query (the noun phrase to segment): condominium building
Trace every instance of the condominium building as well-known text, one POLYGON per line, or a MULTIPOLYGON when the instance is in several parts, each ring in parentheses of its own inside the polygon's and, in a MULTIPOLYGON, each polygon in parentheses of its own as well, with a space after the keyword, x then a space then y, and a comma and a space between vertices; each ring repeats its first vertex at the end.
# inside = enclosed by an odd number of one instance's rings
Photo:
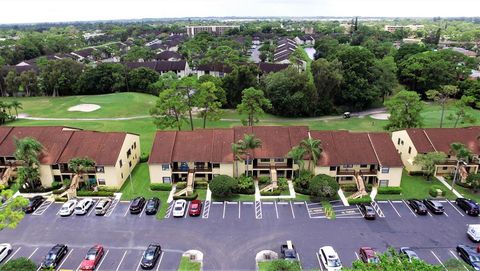
POLYGON ((220 25, 218 26, 212 25, 210 26, 187 26, 187 34, 189 37, 193 37, 197 34, 200 33, 205 32, 216 35, 221 35, 225 34, 228 30, 239 28, 241 27, 237 25, 220 25))

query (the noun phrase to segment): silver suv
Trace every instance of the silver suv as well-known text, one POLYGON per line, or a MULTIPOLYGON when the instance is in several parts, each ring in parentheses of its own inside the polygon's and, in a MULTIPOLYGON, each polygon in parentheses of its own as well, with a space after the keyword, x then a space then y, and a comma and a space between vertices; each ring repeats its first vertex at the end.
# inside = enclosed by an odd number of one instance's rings
POLYGON ((110 198, 106 198, 100 200, 95 207, 95 213, 97 216, 101 216, 105 215, 108 210, 110 207, 112 203, 112 201, 110 198))

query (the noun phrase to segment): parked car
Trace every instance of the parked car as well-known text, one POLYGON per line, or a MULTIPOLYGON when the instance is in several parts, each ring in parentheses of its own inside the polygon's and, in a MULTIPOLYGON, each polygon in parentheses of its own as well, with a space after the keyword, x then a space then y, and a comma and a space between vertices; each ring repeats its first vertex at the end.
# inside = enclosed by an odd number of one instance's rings
POLYGON ((112 200, 109 198, 104 198, 99 201, 95 207, 95 213, 97 216, 101 216, 105 215, 108 210, 110 207, 112 203, 112 200))
POLYGON ((41 196, 33 196, 29 201, 28 205, 25 207, 23 209, 25 213, 33 213, 46 199, 41 196))
POLYGON ((72 199, 70 200, 69 200, 63 204, 60 210, 59 215, 63 217, 68 216, 69 216, 73 213, 78 202, 76 199, 72 199))
POLYGON ((155 215, 157 212, 160 206, 160 201, 158 198, 154 197, 154 198, 149 199, 146 204, 146 208, 145 213, 148 215, 155 215))
POLYGON ((143 208, 144 207, 146 202, 144 197, 135 197, 137 198, 133 199, 130 205, 130 213, 133 214, 138 214, 142 212, 143 208))
POLYGON ((74 214, 79 215, 83 215, 87 214, 90 209, 93 205, 94 203, 93 199, 89 198, 85 198, 85 199, 80 200, 75 207, 74 214))
POLYGON ((399 252, 401 255, 405 255, 411 263, 414 260, 420 260, 420 259, 416 253, 417 252, 413 251, 410 247, 401 247, 399 251, 399 252))
POLYGON ((480 224, 469 224, 467 228, 467 235, 469 238, 470 239, 475 242, 480 242, 480 224))
POLYGON ((423 203, 423 202, 417 199, 410 199, 412 200, 408 200, 408 204, 412 209, 413 211, 419 215, 426 215, 428 211, 427 210, 426 206, 423 203))
POLYGON ((443 214, 444 210, 444 208, 443 206, 439 201, 430 199, 424 199, 423 202, 425 205, 432 213, 437 214, 443 214))
POLYGON ((2 243, 4 244, 0 244, 0 262, 1 262, 12 252, 12 248, 11 244, 7 243, 2 243))
POLYGON ((474 200, 463 198, 457 198, 456 201, 457 206, 464 211, 465 211, 465 213, 471 216, 477 216, 480 214, 480 210, 478 204, 474 200))
POLYGON ((141 267, 144 269, 150 269, 154 268, 162 252, 161 246, 157 244, 150 244, 143 254, 143 256, 141 260, 141 267))
POLYGON ((189 215, 192 216, 199 216, 201 214, 202 206, 202 202, 199 200, 192 200, 189 207, 189 215))
POLYGON ((358 206, 361 212, 365 219, 370 220, 374 220, 376 217, 376 213, 372 206, 365 204, 359 204, 358 206))
POLYGON ((176 200, 174 204, 173 211, 173 217, 182 217, 185 215, 187 202, 185 200, 181 199, 180 200, 176 200))
POLYGON ((459 245, 455 248, 460 258, 462 258, 465 262, 471 266, 476 270, 480 270, 480 255, 475 248, 469 246, 463 245, 459 245))
POLYGON ((319 256, 323 265, 327 271, 338 271, 342 269, 342 265, 337 253, 335 251, 332 246, 324 246, 319 249, 319 256))
POLYGON ((370 247, 361 247, 359 250, 359 256, 361 260, 365 263, 372 264, 378 264, 380 261, 375 251, 375 250, 370 247))
POLYGON ((286 244, 282 244, 281 247, 281 255, 283 259, 288 260, 298 260, 297 253, 294 246, 291 241, 287 241, 286 244))
POLYGON ((60 264, 61 260, 65 257, 68 252, 68 248, 67 245, 63 244, 58 244, 53 247, 52 247, 48 253, 45 257, 41 264, 41 268, 44 269, 56 269, 56 267, 60 264))
POLYGON ((103 246, 99 245, 96 245, 89 249, 85 257, 81 263, 80 266, 80 270, 95 270, 102 258, 104 254, 104 250, 103 246))

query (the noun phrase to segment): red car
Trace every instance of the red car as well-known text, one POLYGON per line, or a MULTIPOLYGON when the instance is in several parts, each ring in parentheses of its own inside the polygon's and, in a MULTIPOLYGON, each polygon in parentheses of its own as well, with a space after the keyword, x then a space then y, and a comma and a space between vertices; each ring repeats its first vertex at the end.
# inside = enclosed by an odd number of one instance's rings
POLYGON ((202 206, 202 202, 199 200, 192 200, 189 209, 189 215, 192 216, 199 216, 201 214, 202 206))
POLYGON ((94 247, 90 248, 80 266, 80 270, 95 270, 102 258, 104 254, 104 250, 103 246, 99 245, 95 245, 94 247))
POLYGON ((361 260, 365 263, 370 264, 377 264, 380 262, 378 257, 373 249, 369 247, 361 247, 359 251, 359 256, 361 260))

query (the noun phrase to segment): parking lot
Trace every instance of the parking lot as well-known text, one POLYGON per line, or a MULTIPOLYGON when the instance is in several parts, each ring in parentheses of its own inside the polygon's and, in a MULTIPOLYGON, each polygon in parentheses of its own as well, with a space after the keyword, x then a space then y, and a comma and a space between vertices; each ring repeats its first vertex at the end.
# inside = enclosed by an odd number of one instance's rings
POLYGON ((107 252, 98 270, 137 270, 143 250, 151 243, 158 243, 162 245, 164 253, 156 270, 177 270, 182 251, 197 249, 205 253, 204 270, 251 270, 255 269, 254 256, 259 250, 268 249, 279 252, 280 244, 290 239, 297 248, 304 269, 323 269, 317 256, 318 249, 325 245, 333 246, 346 266, 357 259, 359 246, 371 246, 381 253, 391 246, 397 248, 404 246, 412 247, 427 263, 438 264, 456 256, 455 247, 460 243, 474 245, 466 238, 465 231, 468 224, 478 223, 480 218, 467 216, 457 208, 454 202, 442 201, 446 212, 442 215, 429 214, 425 216, 416 215, 404 201, 379 201, 373 204, 377 213, 377 220, 366 222, 356 205, 344 206, 339 202, 331 202, 336 217, 335 221, 327 219, 322 205, 318 203, 281 201, 265 201, 261 202, 206 202, 200 217, 185 216, 181 218, 174 218, 170 209, 162 221, 143 213, 134 216, 129 213, 129 202, 114 202, 105 216, 95 216, 93 210, 82 216, 59 217, 60 203, 46 203, 34 213, 25 217, 16 230, 5 230, 0 233, 1 242, 11 242, 14 248, 8 259, 27 257, 39 264, 53 244, 66 243, 71 249, 60 267, 67 270, 77 270, 82 259, 89 247, 95 244, 102 244, 107 252))

